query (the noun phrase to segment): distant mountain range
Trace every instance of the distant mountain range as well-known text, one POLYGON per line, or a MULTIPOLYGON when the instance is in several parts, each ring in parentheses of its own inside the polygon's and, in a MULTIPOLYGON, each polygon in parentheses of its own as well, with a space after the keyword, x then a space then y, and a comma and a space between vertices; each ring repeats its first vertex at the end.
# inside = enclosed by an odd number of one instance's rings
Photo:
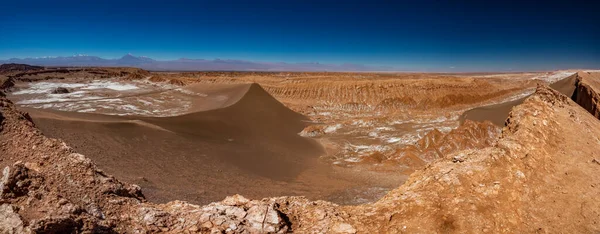
POLYGON ((55 57, 27 58, 21 59, 17 58, 13 58, 6 60, 0 60, 0 64, 9 63, 15 63, 44 66, 101 66, 105 67, 112 66, 119 66, 134 67, 156 71, 391 71, 392 67, 379 67, 354 64, 344 64, 340 65, 315 63, 290 63, 280 62, 276 63, 248 61, 244 60, 226 60, 216 59, 212 60, 200 59, 190 59, 184 58, 173 60, 161 61, 142 56, 135 56, 128 54, 118 59, 106 59, 95 56, 81 55, 76 55, 68 57, 55 57))

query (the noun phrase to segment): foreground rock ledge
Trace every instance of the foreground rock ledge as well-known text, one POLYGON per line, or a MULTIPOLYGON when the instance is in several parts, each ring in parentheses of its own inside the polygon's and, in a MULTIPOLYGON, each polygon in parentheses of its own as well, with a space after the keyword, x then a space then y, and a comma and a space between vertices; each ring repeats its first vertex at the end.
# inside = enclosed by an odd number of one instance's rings
POLYGON ((342 206, 322 201, 310 201, 301 197, 282 197, 250 200, 238 195, 202 207, 180 201, 158 204, 146 202, 138 186, 125 184, 104 173, 89 159, 75 152, 61 141, 44 137, 25 114, 16 110, 14 105, 6 99, 0 99, 0 166, 4 168, 0 186, 0 233, 41 232, 108 232, 129 233, 168 232, 172 233, 203 232, 261 233, 270 232, 389 233, 399 232, 416 233, 449 232, 498 232, 521 233, 542 232, 600 233, 600 141, 600 122, 570 99, 547 87, 538 87, 536 93, 522 104, 514 108, 496 146, 476 151, 462 151, 438 160, 412 175, 406 184, 392 191, 376 203, 357 206, 342 206), (457 156, 463 160, 453 160, 457 156))

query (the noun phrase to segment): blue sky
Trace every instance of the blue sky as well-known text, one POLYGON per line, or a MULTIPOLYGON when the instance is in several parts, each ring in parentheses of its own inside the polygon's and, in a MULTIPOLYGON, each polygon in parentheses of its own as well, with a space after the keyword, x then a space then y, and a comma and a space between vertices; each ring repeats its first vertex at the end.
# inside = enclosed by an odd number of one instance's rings
POLYGON ((81 53, 113 59, 127 53, 163 60, 180 58, 235 59, 266 61, 340 63, 353 63, 390 66, 404 70, 445 70, 449 71, 496 70, 540 70, 570 68, 600 68, 600 15, 596 12, 600 4, 590 1, 455 1, 451 4, 447 1, 309 1, 282 0, 276 1, 178 1, 13 1, 3 2, 0 17, 0 59, 51 56, 68 56, 81 53))

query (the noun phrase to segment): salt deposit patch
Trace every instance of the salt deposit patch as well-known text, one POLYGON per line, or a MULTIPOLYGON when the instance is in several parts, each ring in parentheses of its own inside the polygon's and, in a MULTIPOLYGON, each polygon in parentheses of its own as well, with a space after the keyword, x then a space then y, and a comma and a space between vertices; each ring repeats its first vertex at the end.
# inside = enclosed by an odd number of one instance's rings
POLYGON ((358 120, 353 120, 352 125, 354 125, 360 127, 368 127, 373 125, 373 122, 372 121, 368 121, 360 119, 358 120))
POLYGON ((114 81, 107 81, 95 80, 90 83, 73 83, 51 82, 40 82, 32 83, 25 89, 17 91, 12 93, 13 95, 34 94, 43 94, 53 92, 51 91, 55 89, 61 87, 69 89, 80 89, 85 90, 104 89, 108 89, 118 91, 122 91, 138 89, 138 87, 134 85, 130 84, 126 84, 114 81))
POLYGON ((413 144, 418 141, 421 137, 420 131, 418 131, 422 129, 417 129, 416 133, 414 132, 404 134, 400 136, 383 136, 382 139, 385 143, 390 144, 404 145, 408 145, 413 144))
POLYGON ((40 94, 49 93, 53 90, 60 87, 68 88, 72 89, 73 88, 78 88, 86 86, 86 84, 72 83, 67 83, 45 82, 39 82, 37 83, 31 83, 29 87, 26 89, 20 90, 12 93, 13 95, 34 94, 40 94))
POLYGON ((102 97, 97 97, 91 96, 80 98, 75 100, 72 98, 62 96, 56 97, 51 97, 53 96, 41 99, 31 99, 19 101, 16 103, 19 104, 25 105, 32 104, 41 104, 48 103, 63 102, 67 102, 79 100, 90 100, 99 99, 102 97))
POLYGON ((79 112, 83 112, 84 113, 97 111, 95 110, 97 109, 91 108, 87 109, 84 109, 76 111, 79 112))
POLYGON ((553 83, 554 82, 561 80, 575 74, 577 72, 571 71, 557 71, 555 72, 538 76, 531 78, 533 79, 537 79, 542 80, 553 83))
MULTIPOLYGON (((48 81, 41 82, 29 83, 27 87, 21 90, 12 93, 12 95, 19 96, 24 96, 21 100, 16 102, 17 104, 26 105, 62 102, 89 101, 99 99, 103 99, 105 95, 98 96, 98 93, 94 92, 92 94, 92 90, 96 90, 103 89, 115 91, 122 91, 138 89, 138 87, 134 85, 121 83, 116 81, 104 80, 93 80, 95 81, 84 83, 46 82, 48 81), (60 87, 70 89, 71 92, 60 94, 52 94, 53 90, 60 87)), ((39 108, 53 108, 48 105, 39 108)))
POLYGON ((342 128, 342 124, 335 124, 337 125, 327 126, 324 130, 324 132, 327 133, 331 133, 335 132, 341 128, 342 128))
POLYGON ((124 110, 129 111, 138 111, 139 109, 139 108, 135 106, 130 104, 125 104, 127 105, 120 105, 119 107, 124 110))
POLYGON ((34 108, 51 109, 87 113, 98 113, 110 115, 134 115, 163 117, 180 115, 191 108, 193 98, 208 96, 203 93, 194 93, 190 91, 178 88, 166 89, 162 86, 152 86, 143 82, 130 82, 112 79, 100 80, 87 80, 81 79, 68 82, 64 80, 52 82, 45 81, 20 84, 22 88, 11 94, 17 104, 23 105, 34 108), (53 90, 60 87, 67 88, 70 93, 52 94, 53 90))
POLYGON ((385 141, 388 143, 395 143, 399 142, 403 140, 403 138, 397 137, 392 137, 390 138, 389 138, 385 141))
POLYGON ((394 131, 395 129, 391 127, 383 126, 385 127, 378 127, 374 129, 377 131, 394 131))
POLYGON ((122 91, 138 89, 138 87, 134 85, 130 84, 125 84, 113 81, 107 81, 95 80, 91 83, 86 84, 86 86, 81 88, 82 89, 88 90, 101 89, 108 89, 118 91, 122 91))
MULTIPOLYGON (((355 145, 350 143, 346 143, 344 147, 346 152, 350 152, 357 153, 360 155, 367 155, 374 152, 387 152, 392 150, 392 148, 386 145, 355 145)), ((351 160, 354 157, 350 157, 351 160)), ((348 162, 348 159, 344 160, 348 162)))
POLYGON ((143 104, 147 106, 150 106, 154 104, 152 101, 142 100, 144 99, 139 99, 138 101, 143 104))
POLYGON ((174 90, 182 93, 185 94, 194 96, 207 97, 208 95, 203 93, 191 91, 184 88, 176 88, 178 89, 174 89, 174 90))
POLYGON ((107 99, 97 100, 99 102, 122 102, 122 100, 117 98, 111 98, 107 99))

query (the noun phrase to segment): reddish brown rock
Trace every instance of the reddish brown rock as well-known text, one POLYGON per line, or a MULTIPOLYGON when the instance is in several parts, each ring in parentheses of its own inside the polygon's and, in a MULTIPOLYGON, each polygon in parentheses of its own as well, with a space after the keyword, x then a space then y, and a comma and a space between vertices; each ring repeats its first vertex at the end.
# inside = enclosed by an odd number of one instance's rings
POLYGON ((575 85, 575 90, 572 96, 572 99, 581 106, 597 118, 600 119, 600 95, 597 90, 600 90, 600 73, 584 72, 577 72, 577 79, 575 85))

